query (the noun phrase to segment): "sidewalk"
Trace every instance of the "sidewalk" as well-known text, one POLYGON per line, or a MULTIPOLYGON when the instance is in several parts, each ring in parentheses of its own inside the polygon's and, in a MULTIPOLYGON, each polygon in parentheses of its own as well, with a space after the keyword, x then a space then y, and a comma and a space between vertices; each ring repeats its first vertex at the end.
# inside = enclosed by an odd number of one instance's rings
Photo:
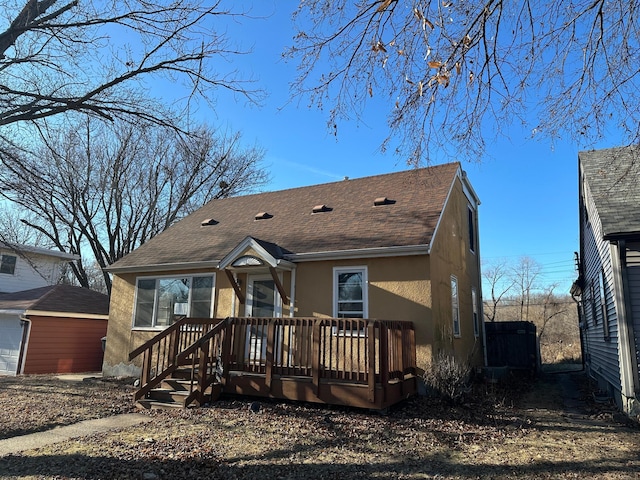
POLYGON ((151 421, 153 418, 137 413, 129 413, 97 419, 87 420, 74 424, 66 426, 54 428, 50 430, 0 440, 0 457, 10 454, 41 447, 70 439, 89 435, 97 433, 101 433, 120 428, 124 428, 151 421))

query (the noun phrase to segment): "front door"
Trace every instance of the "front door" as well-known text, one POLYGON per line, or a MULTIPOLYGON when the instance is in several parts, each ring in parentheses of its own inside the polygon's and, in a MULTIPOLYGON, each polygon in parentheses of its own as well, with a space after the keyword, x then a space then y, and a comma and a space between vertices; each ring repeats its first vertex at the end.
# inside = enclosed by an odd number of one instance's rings
MULTIPOLYGON (((281 300, 273 279, 270 275, 251 275, 248 277, 247 288, 246 317, 266 318, 279 317, 281 314, 281 300)), ((267 323, 258 321, 250 326, 247 332, 247 347, 245 351, 249 355, 245 355, 249 363, 261 365, 265 363, 267 342, 267 323)))

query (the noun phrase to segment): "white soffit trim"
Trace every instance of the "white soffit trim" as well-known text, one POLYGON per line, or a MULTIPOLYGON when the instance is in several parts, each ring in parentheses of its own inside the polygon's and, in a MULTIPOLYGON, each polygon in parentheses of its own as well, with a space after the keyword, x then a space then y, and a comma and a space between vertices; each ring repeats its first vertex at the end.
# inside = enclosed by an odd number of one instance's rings
POLYGON ((477 208, 481 203, 475 191, 469 181, 467 175, 465 171, 459 168, 458 173, 461 179, 462 183, 463 191, 465 195, 476 211, 477 208))
POLYGON ((213 261, 176 263, 164 264, 141 265, 118 267, 106 267, 105 270, 111 273, 135 273, 154 272, 165 271, 169 272, 190 270, 209 269, 216 269, 219 263, 219 260, 211 260, 213 261))
POLYGON ((25 313, 25 310, 23 309, 0 309, 0 314, 5 315, 21 315, 25 313))
POLYGON ((380 247, 364 249, 359 249, 319 252, 312 252, 286 255, 286 258, 292 262, 333 260, 371 258, 391 257, 402 256, 426 255, 430 253, 430 245, 423 244, 423 245, 398 246, 390 247, 380 247))
POLYGON ((80 260, 80 255, 59 251, 32 246, 17 244, 13 245, 8 243, 0 242, 0 249, 12 251, 11 252, 20 254, 21 252, 53 257, 59 258, 63 260, 80 260))
POLYGON ((436 238, 442 219, 450 198, 457 178, 460 178, 462 182, 461 172, 463 171, 458 166, 458 170, 452 181, 448 192, 444 202, 437 222, 433 232, 429 246, 430 251, 436 238))
POLYGON ((276 267, 278 263, 277 259, 274 257, 265 249, 251 236, 247 236, 235 247, 219 262, 218 267, 221 270, 232 265, 233 262, 240 256, 244 254, 247 249, 251 248, 257 253, 262 260, 272 267, 276 267))
POLYGON ((265 263, 272 267, 278 267, 286 269, 290 269, 294 268, 294 265, 285 260, 275 258, 254 238, 250 236, 247 236, 230 252, 218 263, 217 268, 221 270, 231 267, 233 263, 236 259, 244 254, 247 249, 253 249, 265 263))
POLYGON ((48 317, 69 318, 76 318, 96 320, 109 320, 109 314, 94 314, 74 312, 43 311, 33 310, 27 310, 23 312, 27 316, 44 316, 48 317))

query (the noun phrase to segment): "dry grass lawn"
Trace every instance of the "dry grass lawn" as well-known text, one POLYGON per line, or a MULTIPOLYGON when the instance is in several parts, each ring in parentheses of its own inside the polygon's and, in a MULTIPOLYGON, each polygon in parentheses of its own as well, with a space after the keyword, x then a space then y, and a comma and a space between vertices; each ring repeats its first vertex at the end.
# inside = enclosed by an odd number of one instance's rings
MULTIPOLYGON (((592 403, 584 373, 575 373, 568 377, 579 387, 579 404, 568 412, 562 405, 562 375, 548 373, 534 383, 513 382, 507 388, 478 384, 472 399, 455 408, 432 398, 418 397, 391 409, 386 415, 358 410, 278 402, 262 401, 256 414, 249 407, 251 399, 228 399, 207 408, 172 411, 151 411, 152 422, 123 430, 87 437, 0 458, 0 478, 41 479, 140 479, 149 480, 183 478, 232 479, 332 479, 355 478, 388 479, 505 479, 509 478, 610 479, 640 479, 640 429, 621 421, 612 408, 592 403)), ((0 439, 84 419, 130 411, 132 389, 123 383, 94 381, 70 384, 48 377, 0 378, 0 439)))

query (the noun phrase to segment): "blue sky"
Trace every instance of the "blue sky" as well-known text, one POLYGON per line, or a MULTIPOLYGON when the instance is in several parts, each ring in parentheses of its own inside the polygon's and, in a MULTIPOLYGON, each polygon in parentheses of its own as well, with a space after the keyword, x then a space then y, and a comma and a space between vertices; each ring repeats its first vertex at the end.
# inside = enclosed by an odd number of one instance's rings
MULTIPOLYGON (((254 75, 269 94, 261 109, 248 105, 242 100, 223 94, 219 96, 214 110, 201 110, 200 114, 213 124, 243 132, 245 142, 254 142, 266 149, 265 165, 270 172, 272 181, 266 190, 276 190, 341 180, 346 176, 354 178, 409 169, 402 160, 390 153, 380 154, 378 147, 386 135, 386 112, 374 104, 366 110, 367 123, 343 122, 339 125, 337 138, 327 130, 325 113, 307 107, 304 99, 290 101, 288 86, 295 76, 295 63, 282 61, 281 54, 294 35, 289 16, 296 3, 263 0, 255 3, 252 13, 255 17, 268 16, 238 24, 229 29, 230 37, 239 37, 242 46, 254 50, 234 63, 243 73, 254 75)), ((482 203, 479 215, 482 260, 490 262, 505 260, 515 264, 521 256, 531 257, 543 268, 539 280, 546 284, 558 283, 557 293, 566 293, 575 277, 573 252, 578 249, 577 186, 577 161, 578 147, 570 142, 532 140, 530 132, 512 129, 510 137, 489 145, 486 157, 475 163, 462 163, 482 203)))

